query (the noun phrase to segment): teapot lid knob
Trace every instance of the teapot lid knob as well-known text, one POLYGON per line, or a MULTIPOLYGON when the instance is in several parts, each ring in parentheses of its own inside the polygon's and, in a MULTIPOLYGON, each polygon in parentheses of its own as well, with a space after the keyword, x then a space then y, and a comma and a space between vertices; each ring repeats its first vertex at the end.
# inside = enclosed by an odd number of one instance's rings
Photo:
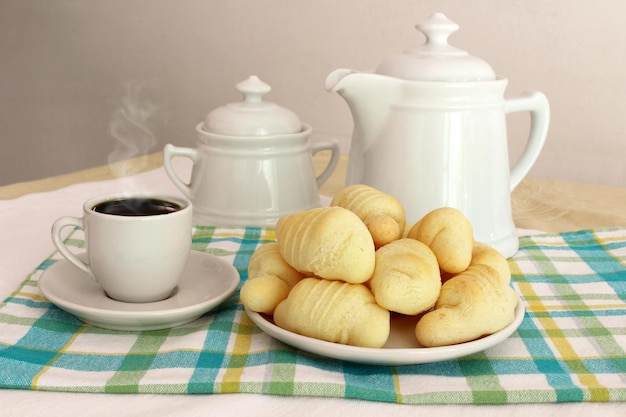
POLYGON ((459 29, 459 25, 449 19, 442 13, 435 13, 428 19, 420 24, 416 24, 415 28, 423 32, 427 40, 428 52, 436 52, 440 53, 445 52, 453 52, 462 54, 465 52, 453 47, 448 44, 448 37, 459 29))
POLYGON ((235 87, 244 96, 244 100, 227 104, 211 111, 205 118, 202 128, 205 132, 233 136, 264 136, 278 134, 299 133, 302 129, 302 123, 295 113, 274 103, 262 100, 263 96, 271 91, 271 87, 253 75, 245 80, 238 83, 235 87))
POLYGON ((376 73, 408 80, 425 81, 481 81, 494 80, 496 76, 494 71, 486 62, 479 58, 470 55, 465 51, 449 45, 448 37, 459 29, 459 25, 449 19, 442 13, 435 13, 425 21, 414 26, 426 35, 426 43, 403 53, 394 55, 384 60, 377 68, 376 73))

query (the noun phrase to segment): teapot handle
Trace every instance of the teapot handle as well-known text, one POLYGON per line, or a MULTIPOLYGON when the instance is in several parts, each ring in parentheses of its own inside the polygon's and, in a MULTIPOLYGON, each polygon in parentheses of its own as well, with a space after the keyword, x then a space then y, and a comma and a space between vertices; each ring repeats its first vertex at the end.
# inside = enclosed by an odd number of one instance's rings
POLYGON ((340 155, 340 150, 339 145, 337 141, 333 139, 334 140, 322 141, 318 142, 311 145, 311 150, 312 156, 321 151, 327 150, 331 150, 331 157, 328 163, 324 169, 316 178, 318 188, 322 186, 326 182, 330 176, 334 171, 338 163, 340 155))
POLYGON ((531 127, 528 141, 522 154, 516 164, 512 167, 510 175, 511 191, 514 190, 528 172, 536 160, 544 145, 548 131, 550 115, 549 103, 546 97, 543 93, 535 91, 522 93, 522 96, 505 100, 504 109, 505 114, 514 112, 525 111, 529 111, 531 116, 531 127))
POLYGON ((172 159, 179 156, 188 158, 192 160, 194 165, 198 159, 198 152, 196 149, 179 147, 169 144, 164 147, 163 158, 164 168, 168 176, 176 187, 189 199, 193 199, 193 193, 190 184, 183 182, 172 167, 172 159))

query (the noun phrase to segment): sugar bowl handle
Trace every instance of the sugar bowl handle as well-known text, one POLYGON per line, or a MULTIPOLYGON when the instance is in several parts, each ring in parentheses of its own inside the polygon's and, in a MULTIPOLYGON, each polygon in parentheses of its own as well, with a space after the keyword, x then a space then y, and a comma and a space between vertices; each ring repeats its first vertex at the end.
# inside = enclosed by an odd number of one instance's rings
POLYGON ((340 154, 340 150, 338 142, 333 139, 332 140, 322 141, 312 144, 311 149, 312 156, 319 152, 327 150, 331 150, 331 155, 330 159, 328 163, 324 169, 316 178, 318 188, 322 186, 328 179, 335 170, 339 160, 340 154))
POLYGON ((180 178, 172 166, 172 160, 176 157, 185 157, 191 159, 194 164, 198 161, 198 150, 190 148, 179 147, 169 144, 167 144, 164 149, 163 161, 165 170, 168 176, 175 186, 189 199, 193 199, 193 194, 190 183, 186 183, 182 180, 180 178))

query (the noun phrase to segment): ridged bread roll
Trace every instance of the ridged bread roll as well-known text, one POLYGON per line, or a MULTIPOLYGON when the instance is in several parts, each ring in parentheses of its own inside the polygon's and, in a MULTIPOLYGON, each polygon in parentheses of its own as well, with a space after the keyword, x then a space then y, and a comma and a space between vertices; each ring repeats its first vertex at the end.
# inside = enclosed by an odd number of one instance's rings
POLYGON ((240 299, 243 305, 254 311, 269 314, 273 314, 275 307, 287 297, 292 287, 305 276, 289 265, 280 254, 277 242, 270 242, 257 247, 249 262, 248 271, 248 279, 243 285, 240 291, 240 299))
POLYGON ((276 226, 276 234, 281 255, 293 267, 302 273, 332 280, 340 280, 355 284, 363 283, 369 279, 373 273, 375 262, 375 249, 372 237, 363 222, 353 212, 341 207, 321 207, 298 212, 281 217, 276 226))
POLYGON ((392 196, 367 185, 361 184, 354 184, 344 188, 337 193, 329 205, 343 207, 353 212, 363 221, 370 232, 377 248, 402 237, 405 230, 406 222, 405 210, 399 200, 392 196))
POLYGON ((415 328, 415 334, 418 341, 422 346, 429 347, 446 346, 470 341, 496 332, 502 329, 512 322, 514 318, 514 312, 517 302, 517 297, 513 289, 507 285, 503 285, 497 271, 486 265, 471 265, 465 272, 455 276, 444 283, 434 310, 427 313, 419 320, 415 328))
POLYGON ((374 273, 369 282, 370 288, 375 297, 377 303, 388 310, 407 315, 416 315, 432 308, 438 299, 442 285, 439 268, 436 257, 428 246, 415 239, 404 238, 392 242, 378 249, 376 253, 376 265, 374 273))
POLYGON ((473 228, 469 220, 460 210, 449 207, 442 207, 428 213, 409 230, 408 237, 419 240, 429 246, 435 255, 442 271, 455 274, 464 271, 470 264, 472 258, 473 240, 473 228))
POLYGON ((322 340, 360 347, 381 348, 388 339, 390 330, 390 313, 375 302, 374 297, 365 285, 314 278, 305 278, 294 286, 287 298, 278 305, 274 313, 274 323, 280 327, 295 333, 322 340))

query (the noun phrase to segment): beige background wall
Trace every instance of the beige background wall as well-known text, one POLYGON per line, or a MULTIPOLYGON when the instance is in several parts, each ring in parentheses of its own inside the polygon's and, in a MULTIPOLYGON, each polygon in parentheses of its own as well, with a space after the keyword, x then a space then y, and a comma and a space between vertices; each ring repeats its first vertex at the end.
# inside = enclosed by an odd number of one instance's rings
MULTIPOLYGON (((532 171, 532 176, 626 187, 626 85, 626 28, 626 2, 619 0, 477 0, 471 1, 379 0, 0 0, 0 185, 68 172, 129 156, 160 150, 168 142, 183 146, 195 145, 194 128, 211 109, 240 98, 233 85, 254 73, 274 87, 268 99, 290 108, 314 128, 316 138, 331 136, 341 139, 346 152, 353 124, 345 101, 324 89, 325 76, 335 68, 373 69, 384 57, 424 42, 414 25, 439 10, 461 25, 461 30, 451 37, 451 43, 487 60, 499 74, 510 79, 507 96, 515 96, 530 88, 546 93, 552 106, 552 120, 547 145, 532 171), (120 144, 114 136, 133 142, 120 144)), ((510 116, 510 157, 514 160, 525 144, 527 115, 510 116)))

